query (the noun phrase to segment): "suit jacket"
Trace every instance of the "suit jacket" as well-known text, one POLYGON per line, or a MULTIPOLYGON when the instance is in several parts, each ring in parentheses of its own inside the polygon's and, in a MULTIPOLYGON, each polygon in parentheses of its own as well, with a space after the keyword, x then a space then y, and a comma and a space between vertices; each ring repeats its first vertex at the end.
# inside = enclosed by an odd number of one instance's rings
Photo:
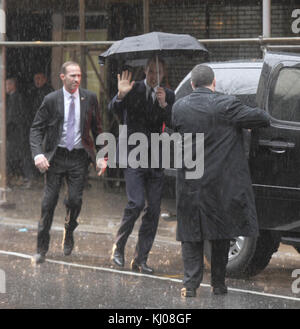
POLYGON ((31 105, 31 125, 33 121, 36 114, 42 103, 45 96, 54 91, 54 89, 50 85, 46 83, 45 85, 40 88, 37 88, 35 87, 29 91, 29 101, 31 102, 30 107, 31 105))
MULTIPOLYGON (((173 125, 175 130, 181 134, 188 133, 204 133, 204 172, 202 177, 197 179, 186 179, 187 168, 177 169, 177 239, 181 241, 195 241, 233 238, 237 236, 256 236, 258 232, 257 215, 248 164, 243 145, 243 128, 267 127, 270 123, 270 117, 264 110, 257 108, 252 108, 242 104, 236 97, 218 94, 206 88, 198 88, 189 95, 178 100, 173 107, 173 125)), ((193 156, 196 149, 193 139, 193 156)))
POLYGON ((11 160, 21 160, 24 158, 25 152, 28 148, 28 139, 29 131, 28 108, 25 106, 23 96, 17 91, 12 94, 6 96, 6 101, 7 105, 6 110, 6 134, 7 138, 6 142, 7 152, 7 157, 11 160))
MULTIPOLYGON (((49 162, 54 155, 62 135, 64 120, 64 99, 63 88, 46 95, 34 119, 30 132, 30 144, 33 158, 39 154, 44 154, 49 162)), ((80 106, 80 124, 82 144, 94 165, 96 164, 95 149, 95 142, 97 137, 101 132, 100 113, 96 94, 87 90, 79 88, 80 106), (90 131, 92 133, 93 139, 91 136, 90 131)))
MULTIPOLYGON (((123 124, 127 126, 127 136, 122 133, 119 137, 119 143, 121 138, 127 138, 134 133, 143 133, 147 138, 148 142, 149 154, 151 153, 151 133, 162 133, 163 124, 165 123, 167 126, 171 124, 171 119, 172 107, 175 100, 175 96, 173 91, 165 87, 167 105, 164 109, 160 107, 157 100, 156 100, 150 109, 146 98, 146 87, 144 81, 137 81, 130 92, 125 97, 122 101, 117 101, 117 94, 108 105, 108 110, 117 116, 123 124)), ((129 145, 127 144, 128 155, 135 146, 129 145)), ((120 162, 118 156, 119 145, 118 146, 117 153, 117 162, 120 162)), ((150 161, 150 155, 149 157, 149 163, 150 161)))

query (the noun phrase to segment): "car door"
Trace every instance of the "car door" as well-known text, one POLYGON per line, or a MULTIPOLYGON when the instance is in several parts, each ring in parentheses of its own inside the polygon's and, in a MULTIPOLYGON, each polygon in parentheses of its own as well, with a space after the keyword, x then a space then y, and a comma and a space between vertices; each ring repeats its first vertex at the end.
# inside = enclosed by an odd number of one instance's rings
POLYGON ((300 227, 300 55, 279 53, 266 53, 257 93, 257 105, 265 110, 272 116, 271 127, 253 130, 249 165, 250 166, 260 228, 265 228, 281 230, 292 230, 300 227))

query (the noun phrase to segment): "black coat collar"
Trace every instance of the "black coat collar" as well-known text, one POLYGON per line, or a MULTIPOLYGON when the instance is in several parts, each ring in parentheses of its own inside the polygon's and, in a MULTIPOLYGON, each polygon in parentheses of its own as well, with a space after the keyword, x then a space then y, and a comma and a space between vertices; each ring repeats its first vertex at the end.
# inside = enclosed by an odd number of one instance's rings
POLYGON ((193 89, 193 93, 210 93, 208 94, 214 93, 211 89, 204 87, 200 87, 196 88, 194 91, 193 89))
POLYGON ((144 82, 143 80, 141 81, 137 81, 134 85, 134 90, 139 93, 142 93, 146 94, 146 87, 144 82))

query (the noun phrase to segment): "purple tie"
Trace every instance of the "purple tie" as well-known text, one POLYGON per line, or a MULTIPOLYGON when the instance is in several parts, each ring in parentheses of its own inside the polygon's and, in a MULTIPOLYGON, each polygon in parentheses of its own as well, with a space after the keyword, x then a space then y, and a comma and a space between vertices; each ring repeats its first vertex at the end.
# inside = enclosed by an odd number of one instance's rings
POLYGON ((71 102, 70 102, 68 118, 67 125, 66 144, 67 149, 70 151, 73 149, 75 140, 75 109, 74 96, 71 96, 71 102))

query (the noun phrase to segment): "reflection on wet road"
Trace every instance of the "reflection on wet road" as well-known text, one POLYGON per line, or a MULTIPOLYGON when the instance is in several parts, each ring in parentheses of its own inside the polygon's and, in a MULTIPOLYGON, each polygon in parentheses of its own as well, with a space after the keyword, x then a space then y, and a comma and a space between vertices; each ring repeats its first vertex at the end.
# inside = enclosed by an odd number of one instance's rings
POLYGON ((293 293, 291 287, 293 280, 291 273, 300 263, 299 258, 284 250, 277 253, 268 268, 261 274, 256 277, 245 280, 238 280, 228 279, 229 292, 227 296, 215 296, 211 294, 209 283, 209 271, 206 271, 203 283, 197 292, 197 298, 185 299, 180 298, 182 271, 180 248, 179 243, 157 239, 148 263, 155 268, 157 273, 153 276, 134 273, 129 270, 129 265, 134 249, 135 241, 134 237, 129 240, 126 256, 126 264, 124 270, 120 270, 111 265, 109 258, 113 237, 108 234, 97 234, 80 231, 75 233, 76 247, 71 257, 63 257, 61 249, 62 230, 56 230, 52 231, 52 241, 46 263, 35 267, 31 265, 30 258, 34 250, 36 235, 36 229, 22 229, 16 226, 0 225, 0 268, 5 272, 6 286, 6 293, 0 293, 0 308, 48 308, 141 309, 147 308, 162 309, 190 309, 215 308, 220 309, 239 308, 264 308, 300 308, 300 294, 293 293))

